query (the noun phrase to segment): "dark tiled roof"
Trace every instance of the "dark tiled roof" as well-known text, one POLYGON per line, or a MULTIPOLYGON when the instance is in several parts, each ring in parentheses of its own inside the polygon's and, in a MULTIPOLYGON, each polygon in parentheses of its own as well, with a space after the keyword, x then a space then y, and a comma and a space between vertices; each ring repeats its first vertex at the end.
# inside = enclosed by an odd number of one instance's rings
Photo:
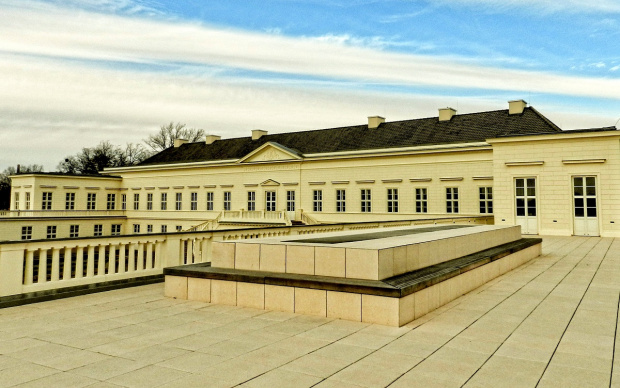
POLYGON ((523 136, 546 135, 568 135, 576 133, 592 133, 599 132, 618 131, 617 127, 612 126, 608 127, 593 128, 583 129, 579 129, 567 130, 558 132, 550 133, 528 133, 510 134, 498 136, 499 137, 508 137, 523 136))
POLYGON ((177 148, 171 147, 140 163, 140 165, 210 161, 241 158, 267 142, 275 142, 302 154, 404 147, 443 144, 481 142, 489 138, 495 138, 499 136, 538 133, 554 133, 562 130, 532 108, 528 106, 522 114, 511 115, 505 110, 456 115, 449 121, 440 122, 437 117, 382 123, 377 129, 368 129, 368 125, 363 125, 317 130, 266 135, 257 140, 247 137, 218 140, 208 146, 205 142, 187 143, 177 148))

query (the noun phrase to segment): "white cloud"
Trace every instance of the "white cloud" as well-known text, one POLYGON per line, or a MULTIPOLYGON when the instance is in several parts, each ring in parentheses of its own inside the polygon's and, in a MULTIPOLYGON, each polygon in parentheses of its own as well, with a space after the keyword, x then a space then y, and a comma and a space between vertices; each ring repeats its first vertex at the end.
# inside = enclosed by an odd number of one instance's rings
POLYGON ((454 58, 439 58, 430 56, 400 54, 363 47, 353 47, 332 42, 345 40, 349 37, 335 35, 326 42, 310 38, 298 38, 220 29, 188 23, 178 24, 142 19, 134 19, 54 8, 41 12, 8 7, 0 15, 0 51, 30 55, 44 55, 61 59, 70 58, 86 60, 115 61, 134 63, 188 63, 309 76, 408 85, 426 85, 446 87, 492 89, 551 93, 612 98, 620 98, 620 80, 572 77, 544 73, 469 65, 454 58), (24 30, 23 25, 31 26, 24 30))
MULTIPOLYGON (((119 144, 139 141, 168 121, 180 121, 225 136, 246 136, 253 127, 278 132, 364 123, 367 115, 381 114, 392 120, 434 116, 438 106, 457 105, 461 113, 504 108, 505 98, 469 98, 460 100, 414 93, 418 86, 506 91, 514 99, 526 92, 535 92, 620 99, 620 80, 563 76, 472 65, 461 59, 399 54, 368 47, 368 42, 351 37, 317 40, 221 29, 196 24, 156 21, 65 9, 50 5, 27 1, 0 6, 0 142, 0 166, 19 163, 40 163, 52 170, 61 158, 104 140, 119 144), (221 72, 230 69, 271 72, 273 76, 262 79, 236 78, 221 72), (373 84, 402 86, 411 93, 362 92, 358 86, 373 84), (273 77, 288 73, 301 80, 283 82, 273 77), (138 65, 162 65, 170 70, 141 70, 138 65), (319 81, 315 77, 334 81, 319 81)), ((591 126, 609 125, 608 117, 588 118, 591 126)), ((564 117, 560 108, 556 117, 564 117)))
POLYGON ((456 5, 462 5, 481 6, 491 10, 504 11, 511 9, 524 9, 528 11, 534 12, 557 13, 555 12, 574 13, 620 13, 620 3, 616 0, 600 0, 594 2, 590 0, 428 0, 429 2, 434 3, 451 6, 456 5))

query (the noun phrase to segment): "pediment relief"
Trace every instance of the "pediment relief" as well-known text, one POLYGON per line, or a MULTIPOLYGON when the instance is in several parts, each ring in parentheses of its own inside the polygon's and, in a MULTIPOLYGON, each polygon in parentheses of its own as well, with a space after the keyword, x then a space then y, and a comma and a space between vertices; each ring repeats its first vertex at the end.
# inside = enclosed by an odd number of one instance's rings
POLYGON ((280 184, 280 183, 271 179, 269 179, 259 184, 262 186, 279 186, 280 184))
POLYGON ((291 160, 302 159, 299 155, 295 154, 294 151, 286 149, 286 148, 270 142, 265 144, 247 155, 238 161, 241 163, 252 163, 261 162, 278 161, 291 160))

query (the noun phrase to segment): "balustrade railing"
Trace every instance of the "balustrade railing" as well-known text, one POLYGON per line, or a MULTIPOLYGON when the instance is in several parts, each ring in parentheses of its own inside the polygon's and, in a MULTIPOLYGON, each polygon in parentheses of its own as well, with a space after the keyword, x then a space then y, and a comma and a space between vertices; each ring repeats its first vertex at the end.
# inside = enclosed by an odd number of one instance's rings
POLYGON ((0 217, 69 217, 114 216, 125 216, 125 210, 20 210, 18 211, 0 211, 0 217))

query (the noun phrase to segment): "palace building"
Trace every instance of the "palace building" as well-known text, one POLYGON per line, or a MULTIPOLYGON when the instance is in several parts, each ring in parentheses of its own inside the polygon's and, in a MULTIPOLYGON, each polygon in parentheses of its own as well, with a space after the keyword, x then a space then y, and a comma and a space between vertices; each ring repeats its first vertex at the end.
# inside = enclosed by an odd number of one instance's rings
POLYGON ((614 127, 564 131, 522 100, 510 101, 508 109, 459 115, 451 108, 440 109, 437 117, 390 122, 379 116, 368 117, 368 124, 336 128, 275 134, 255 129, 249 137, 225 139, 209 134, 204 141, 193 143, 179 140, 171 147, 134 166, 108 169, 95 176, 42 173, 20 174, 12 177, 11 210, 0 214, 0 234, 4 240, 18 240, 156 233, 263 226, 441 218, 448 216, 488 216, 497 225, 521 225, 523 234, 607 236, 620 236, 620 132, 614 127))

